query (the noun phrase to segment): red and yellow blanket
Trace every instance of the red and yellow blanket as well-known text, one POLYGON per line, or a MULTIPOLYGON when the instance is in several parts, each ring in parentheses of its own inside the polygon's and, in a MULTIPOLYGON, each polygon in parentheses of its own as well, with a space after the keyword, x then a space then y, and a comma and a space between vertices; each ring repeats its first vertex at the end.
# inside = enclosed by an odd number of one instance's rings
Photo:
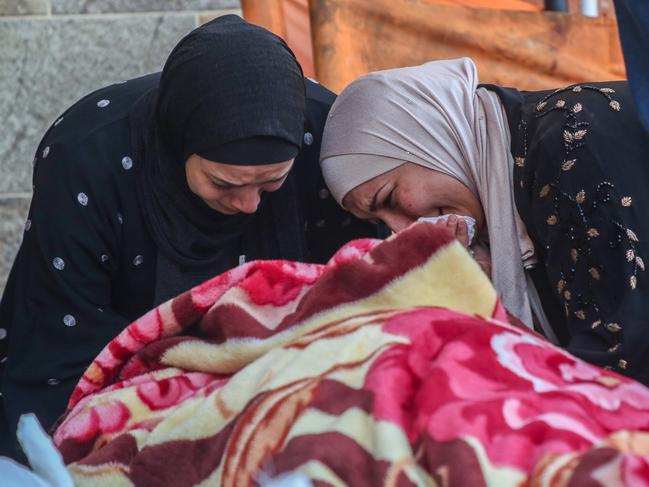
POLYGON ((526 330, 510 325, 487 277, 452 237, 428 224, 419 224, 384 242, 365 240, 349 243, 325 266, 278 261, 249 263, 217 277, 164 304, 130 325, 100 353, 74 391, 67 415, 53 436, 77 485, 192 486, 196 485, 255 486, 261 477, 300 471, 316 485, 432 485, 489 486, 649 485, 649 388, 583 362, 526 330))

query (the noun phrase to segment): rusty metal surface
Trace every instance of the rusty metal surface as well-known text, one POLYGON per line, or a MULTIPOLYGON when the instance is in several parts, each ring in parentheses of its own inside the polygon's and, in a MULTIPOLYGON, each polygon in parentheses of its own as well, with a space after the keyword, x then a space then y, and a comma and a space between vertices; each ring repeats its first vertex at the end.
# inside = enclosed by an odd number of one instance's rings
POLYGON ((259 25, 284 38, 286 37, 283 7, 283 0, 241 0, 241 5, 243 16, 246 20, 254 24, 259 25))
POLYGON ((309 9, 308 0, 241 0, 242 11, 244 18, 250 22, 264 27, 285 39, 289 46, 294 52, 304 71, 305 75, 313 77, 315 74, 309 17, 309 9))
POLYGON ((543 9, 543 0, 429 0, 429 3, 433 3, 451 5, 480 8, 503 9, 510 10, 539 11, 543 9))
POLYGON ((310 11, 316 73, 321 82, 335 91, 339 91, 356 77, 373 70, 418 64, 430 60, 469 56, 476 61, 482 81, 532 90, 556 87, 575 82, 618 79, 626 77, 614 17, 589 18, 574 14, 484 9, 445 5, 423 0, 310 0, 310 11))

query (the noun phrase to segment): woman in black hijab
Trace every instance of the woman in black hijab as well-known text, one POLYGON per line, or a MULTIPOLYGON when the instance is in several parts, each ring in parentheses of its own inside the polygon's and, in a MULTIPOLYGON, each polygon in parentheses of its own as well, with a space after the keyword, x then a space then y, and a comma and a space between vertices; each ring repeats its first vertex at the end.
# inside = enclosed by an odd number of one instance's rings
POLYGON ((334 94, 312 82, 306 81, 291 51, 280 38, 235 16, 224 16, 198 28, 178 43, 161 72, 97 90, 72 106, 49 129, 38 148, 34 164, 34 193, 21 248, 13 266, 0 307, 0 355, 3 428, 1 453, 9 454, 17 420, 21 413, 33 411, 48 428, 63 411, 72 388, 95 355, 130 322, 158 304, 215 275, 248 260, 282 258, 323 263, 343 243, 355 237, 372 236, 376 230, 341 211, 325 189, 318 163, 321 133, 334 94))

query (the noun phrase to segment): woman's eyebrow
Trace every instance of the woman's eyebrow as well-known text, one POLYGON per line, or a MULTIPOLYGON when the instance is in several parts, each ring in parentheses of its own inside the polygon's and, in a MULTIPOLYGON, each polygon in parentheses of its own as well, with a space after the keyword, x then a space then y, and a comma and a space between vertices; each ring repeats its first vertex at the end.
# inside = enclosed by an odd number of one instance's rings
POLYGON ((225 186, 237 187, 241 187, 246 185, 244 184, 236 184, 230 181, 217 177, 210 175, 209 176, 212 181, 225 186))
POLYGON ((261 185, 274 182, 277 182, 287 177, 292 167, 279 177, 261 182, 249 183, 236 183, 214 176, 210 175, 210 178, 214 181, 220 184, 232 187, 242 187, 247 186, 251 184, 257 184, 261 185))
POLYGON ((378 196, 383 188, 385 187, 387 183, 384 183, 374 194, 371 200, 368 208, 370 213, 372 213, 376 212, 377 208, 377 200, 378 196))

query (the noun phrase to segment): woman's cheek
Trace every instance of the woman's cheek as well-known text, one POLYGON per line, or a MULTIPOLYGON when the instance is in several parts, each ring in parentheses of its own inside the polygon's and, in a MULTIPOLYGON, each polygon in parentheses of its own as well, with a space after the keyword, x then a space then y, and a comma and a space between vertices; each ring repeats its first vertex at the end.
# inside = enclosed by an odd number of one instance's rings
POLYGON ((438 214, 439 210, 428 202, 426 198, 421 194, 410 194, 402 200, 402 208, 405 215, 416 219, 423 216, 435 216, 438 214))

